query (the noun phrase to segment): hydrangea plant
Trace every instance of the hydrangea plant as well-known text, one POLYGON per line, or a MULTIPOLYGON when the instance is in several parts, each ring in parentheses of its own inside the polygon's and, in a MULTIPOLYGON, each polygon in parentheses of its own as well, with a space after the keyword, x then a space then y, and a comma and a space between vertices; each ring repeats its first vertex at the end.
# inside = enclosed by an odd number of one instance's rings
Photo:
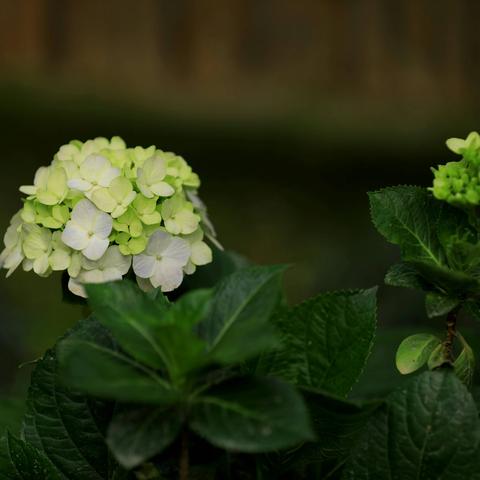
MULTIPOLYGON (((53 264, 66 268, 81 287, 84 283, 91 315, 80 321, 35 363, 24 408, 20 402, 16 421, 12 421, 12 407, 0 400, 0 478, 10 480, 299 479, 380 480, 405 479, 480 480, 480 423, 477 388, 471 392, 475 362, 471 332, 456 327, 461 310, 480 319, 480 228, 471 203, 443 198, 423 187, 398 185, 369 193, 373 223, 388 241, 400 247, 401 259, 386 275, 386 284, 425 291, 427 316, 445 318, 444 333, 417 333, 401 342, 396 359, 401 374, 412 374, 391 391, 390 378, 377 369, 384 364, 393 368, 393 349, 377 326, 376 288, 327 292, 290 307, 281 287, 285 266, 255 266, 233 254, 218 252, 211 265, 171 301, 158 288, 148 294, 128 279, 112 282, 133 267, 141 287, 156 285, 168 291, 210 255, 201 230, 209 228, 204 206, 194 192, 198 181, 183 167, 166 174, 157 161, 156 150, 137 150, 140 167, 125 159, 122 147, 101 159, 88 160, 89 167, 73 183, 61 172, 41 170, 34 186, 26 189, 33 205, 15 215, 5 237, 4 266, 11 270, 21 263, 45 275, 53 264), (373 363, 366 365, 373 348, 373 363)), ((60 152, 62 161, 83 162, 70 147, 60 152)), ((465 156, 474 143, 467 141, 448 141, 465 156)), ((168 166, 176 157, 161 153, 168 166)), ((468 184, 476 174, 472 168, 465 179, 468 184)), ((461 160, 470 168, 471 157, 461 160)))
POLYGON ((212 262, 212 251, 205 241, 205 236, 214 240, 215 233, 197 193, 200 183, 198 176, 181 156, 155 148, 155 146, 129 148, 120 137, 105 138, 100 137, 84 142, 74 140, 60 147, 49 166, 42 166, 37 171, 32 185, 21 185, 20 190, 25 196, 22 209, 14 215, 4 238, 5 247, 0 256, 0 266, 8 270, 7 276, 12 274, 20 264, 26 272, 32 270, 40 276, 48 276, 54 271, 67 271, 69 276, 68 287, 74 294, 85 297, 84 283, 101 283, 120 279, 132 268, 139 284, 144 291, 159 287, 163 292, 173 291, 182 283, 184 275, 194 273, 196 268, 212 262))

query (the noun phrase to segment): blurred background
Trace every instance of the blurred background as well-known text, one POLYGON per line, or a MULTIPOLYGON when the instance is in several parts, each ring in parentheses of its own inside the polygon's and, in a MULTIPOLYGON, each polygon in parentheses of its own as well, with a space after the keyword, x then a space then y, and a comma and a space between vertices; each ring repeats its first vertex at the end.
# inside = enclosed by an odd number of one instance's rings
MULTIPOLYGON (((386 244, 370 224, 366 191, 400 183, 427 185, 431 182, 430 167, 451 158, 443 143, 450 136, 462 136, 479 127, 480 37, 477 32, 480 2, 473 0, 143 0, 0 0, 0 150, 1 154, 0 223, 2 233, 21 204, 18 185, 31 183, 36 168, 49 163, 59 146, 74 138, 121 135, 129 145, 152 145, 183 155, 203 179, 201 191, 224 246, 260 263, 293 263, 285 283, 292 303, 325 290, 381 285, 386 268, 399 256, 396 249, 386 244)), ((83 314, 81 307, 61 303, 60 277, 54 275, 47 280, 18 270, 9 280, 0 279, 1 325, 0 389, 20 389, 25 370, 17 371, 18 363, 34 359, 83 314)), ((380 339, 369 366, 381 384, 397 381, 393 366, 394 346, 403 335, 425 328, 426 322, 420 295, 381 286, 379 315, 380 339)))

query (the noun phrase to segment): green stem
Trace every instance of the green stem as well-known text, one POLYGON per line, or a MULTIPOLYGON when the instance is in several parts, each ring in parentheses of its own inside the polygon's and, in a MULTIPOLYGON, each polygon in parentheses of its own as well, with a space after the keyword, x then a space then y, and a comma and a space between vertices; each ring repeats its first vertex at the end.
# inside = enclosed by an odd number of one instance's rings
POLYGON ((446 320, 446 329, 447 327, 446 337, 443 345, 444 345, 445 358, 450 362, 453 363, 454 359, 453 354, 453 344, 454 340, 457 335, 456 328, 457 319, 457 315, 458 309, 455 309, 448 313, 446 320))

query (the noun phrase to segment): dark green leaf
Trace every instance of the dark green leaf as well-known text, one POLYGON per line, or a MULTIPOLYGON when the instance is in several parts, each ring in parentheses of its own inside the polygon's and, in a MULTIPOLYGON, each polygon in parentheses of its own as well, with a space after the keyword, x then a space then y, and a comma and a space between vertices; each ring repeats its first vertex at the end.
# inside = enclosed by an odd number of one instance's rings
POLYGON ((168 311, 161 321, 161 325, 175 325, 183 327, 189 331, 194 326, 200 322, 208 313, 213 292, 213 289, 198 289, 186 293, 173 303, 168 311))
POLYGON ((0 440, 0 480, 66 480, 67 477, 62 476, 55 468, 46 456, 34 447, 23 441, 17 439, 8 433, 7 436, 0 440))
POLYGON ((243 360, 262 351, 273 341, 273 335, 266 324, 278 302, 280 298, 280 283, 282 274, 286 267, 281 266, 271 267, 252 267, 235 272, 219 284, 216 290, 209 313, 204 321, 199 324, 199 332, 210 346, 212 358, 221 363, 229 363, 243 360))
POLYGON ((221 448, 242 452, 266 452, 288 447, 313 438, 307 410, 301 397, 291 386, 276 379, 248 378, 228 381, 205 392, 196 399, 192 407, 190 425, 193 430, 213 444, 221 448))
POLYGON ((413 260, 440 266, 445 265, 445 258, 443 250, 435 234, 435 226, 438 215, 438 202, 432 198, 426 189, 412 186, 397 186, 369 193, 372 218, 374 224, 378 230, 388 241, 401 247, 403 259, 407 261, 413 260))
POLYGON ((436 346, 432 351, 428 359, 428 369, 433 370, 450 363, 450 361, 447 356, 444 344, 443 343, 436 346))
POLYGON ((407 374, 414 372, 426 364, 432 352, 437 346, 441 344, 441 340, 432 334, 420 333, 408 337, 403 340, 397 350, 396 357, 396 366, 400 373, 407 374))
POLYGON ((156 328, 168 310, 165 304, 144 293, 134 283, 127 280, 119 282, 86 285, 89 303, 99 321, 110 330, 123 349, 139 361, 155 369, 159 369, 165 367, 165 360, 162 356, 163 352, 155 340, 152 330, 156 328))
POLYGON ((326 463, 331 463, 335 466, 344 461, 349 454, 351 448, 361 434, 364 426, 372 414, 379 406, 378 402, 374 402, 365 404, 350 402, 327 393, 311 389, 302 389, 302 393, 308 407, 316 436, 316 441, 306 443, 299 447, 279 453, 268 455, 270 465, 277 471, 284 471, 305 475, 305 470, 313 465, 320 465, 324 467, 326 463))
POLYGON ((472 384, 475 367, 475 358, 474 353, 472 349, 461 334, 457 331, 457 335, 462 345, 462 350, 460 354, 457 358, 454 363, 454 367, 455 373, 460 380, 469 388, 470 388, 472 384))
POLYGON ((286 310, 274 319, 279 331, 284 347, 270 355, 264 356, 259 363, 257 372, 279 376, 295 384, 322 389, 338 395, 346 395, 361 374, 371 349, 376 327, 376 289, 361 291, 351 291, 322 294, 291 309, 286 310))
MULTIPOLYGON (((33 371, 28 395, 23 434, 27 441, 44 452, 56 467, 61 472, 70 480, 90 480, 107 478, 108 468, 108 452, 104 439, 104 427, 110 416, 109 409, 99 409, 100 405, 65 387, 59 376, 55 350, 48 350, 33 371)), ((111 340, 106 330, 91 317, 80 322, 70 334, 70 338, 91 340, 95 339, 100 345, 111 346, 111 340)))
POLYGON ((471 269, 467 268, 468 262, 479 257, 472 249, 467 247, 472 245, 469 231, 459 210, 434 199, 426 189, 409 186, 400 186, 369 193, 373 222, 380 233, 390 242, 400 246, 403 261, 409 266, 394 267, 385 280, 390 284, 430 290, 436 289, 454 298, 457 294, 474 293, 478 291, 479 285, 471 269), (468 242, 463 236, 468 233, 468 242), (458 260, 461 255, 463 260, 458 260))
POLYGON ((473 294, 477 292, 478 288, 478 283, 476 279, 463 272, 452 270, 445 266, 437 265, 432 263, 416 262, 412 262, 412 263, 428 284, 432 285, 433 287, 449 296, 463 296, 467 294, 473 294))
POLYGON ((61 375, 65 382, 70 386, 92 396, 127 402, 134 402, 167 405, 175 401, 177 394, 167 382, 152 371, 143 367, 123 354, 90 341, 71 339, 66 339, 59 344, 58 351, 61 375))
POLYGON ((115 457, 120 464, 129 469, 137 466, 154 456, 158 454, 174 440, 180 431, 183 421, 182 415, 175 408, 158 408, 129 406, 121 409, 115 413, 108 430, 108 444, 115 457))
POLYGON ((428 292, 426 296, 425 302, 426 310, 428 317, 431 318, 445 315, 452 311, 460 304, 460 300, 456 298, 443 295, 438 293, 432 292, 428 292))
POLYGON ((387 405, 376 414, 369 423, 344 472, 343 479, 423 479, 474 480, 480 478, 480 427, 477 409, 471 396, 452 371, 447 370, 427 372, 412 378, 405 388, 398 390, 389 397, 387 405))
POLYGON ((385 277, 385 281, 386 285, 408 288, 427 290, 431 287, 421 275, 414 265, 406 262, 402 262, 391 266, 385 277))
POLYGON ((95 311, 96 315, 105 326, 110 329, 122 348, 137 360, 155 369, 165 368, 174 382, 190 370, 203 365, 202 357, 206 346, 192 331, 192 327, 202 319, 208 311, 211 294, 211 290, 199 290, 187 293, 167 309, 166 304, 140 291, 137 286, 128 281, 91 285, 87 286, 89 300, 95 311))

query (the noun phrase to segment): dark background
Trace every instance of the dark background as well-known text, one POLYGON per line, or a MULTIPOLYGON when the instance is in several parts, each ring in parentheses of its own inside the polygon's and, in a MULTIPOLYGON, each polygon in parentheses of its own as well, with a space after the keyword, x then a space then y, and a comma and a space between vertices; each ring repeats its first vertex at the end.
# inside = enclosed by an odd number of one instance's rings
MULTIPOLYGON (((259 263, 293 263, 285 283, 292 303, 325 290, 381 285, 385 270, 398 256, 396 249, 386 244, 370 224, 366 191, 400 183, 430 185, 430 167, 453 158, 443 145, 448 136, 464 136, 479 126, 480 38, 477 33, 480 3, 472 0, 123 0, 0 0, 0 152, 1 156, 0 225, 2 232, 21 203, 18 185, 30 183, 37 166, 48 164, 59 146, 74 138, 120 135, 131 145, 154 145, 183 155, 203 180, 201 191, 223 244, 259 263)), ((62 304, 59 275, 44 279, 18 270, 10 279, 1 278, 0 388, 21 389, 29 368, 18 371, 15 365, 35 358, 83 314, 80 307, 62 304)), ((384 390, 398 379, 393 366, 394 347, 403 336, 425 327, 444 328, 439 322, 426 322, 420 295, 382 286, 379 295, 379 342, 369 367, 384 390)), ((369 386, 359 385, 360 391, 371 391, 369 386)))

